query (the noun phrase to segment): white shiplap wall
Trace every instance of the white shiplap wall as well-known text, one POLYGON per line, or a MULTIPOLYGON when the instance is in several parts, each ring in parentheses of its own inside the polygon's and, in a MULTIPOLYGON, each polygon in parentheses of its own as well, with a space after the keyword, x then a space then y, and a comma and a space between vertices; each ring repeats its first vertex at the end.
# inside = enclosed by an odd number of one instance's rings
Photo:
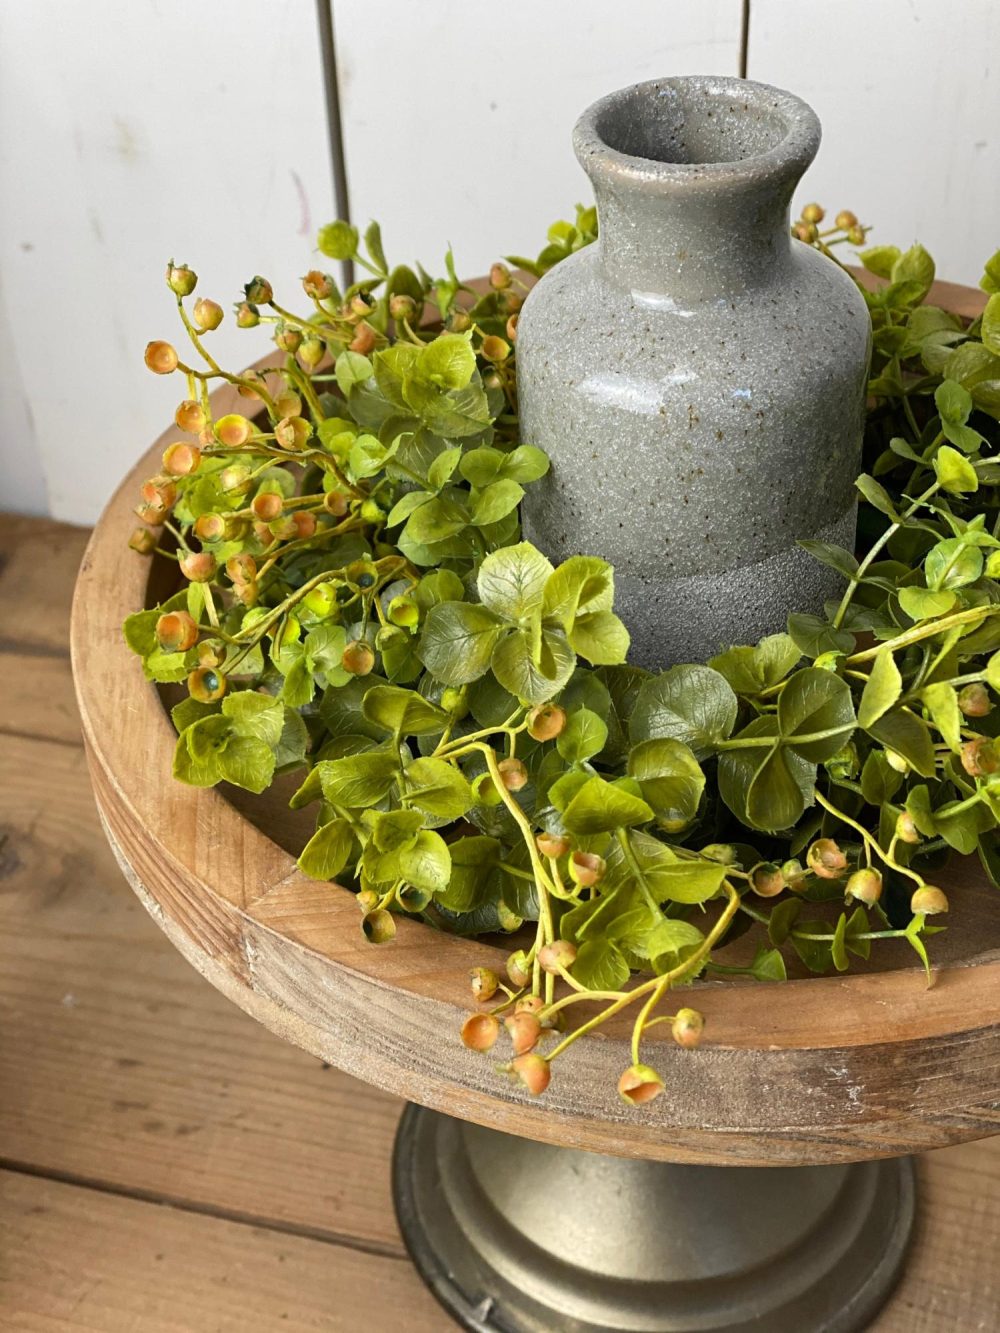
POLYGON ((1000 4, 995 0, 841 0, 834 5, 802 4, 784 0, 751 0, 747 75, 797 92, 812 104, 824 125, 821 150, 796 199, 800 205, 815 197, 834 209, 850 207, 875 227, 871 241, 905 247, 919 239, 935 257, 940 275, 961 283, 978 284, 985 260, 1000 247, 1000 4))
POLYGON ((438 266, 449 241, 461 272, 483 272, 504 253, 537 253, 553 220, 572 216, 575 202, 590 202, 590 187, 571 150, 570 133, 580 111, 609 90, 666 73, 739 74, 741 26, 739 0, 635 0, 611 5, 602 0, 517 0, 502 10, 478 0, 333 0, 346 162, 352 210, 357 221, 379 218, 391 257, 438 266))
MULTIPOLYGON (((287 290, 311 263, 314 229, 335 213, 315 0, 33 0, 0 8, 0 506, 89 523, 133 459, 169 419, 178 391, 142 367, 142 347, 150 337, 174 335, 173 311, 160 275, 171 253, 200 270, 204 291, 228 308, 248 276, 259 269, 287 290)), ((346 165, 355 222, 380 217, 391 256, 437 266, 450 241, 465 272, 481 271, 499 252, 536 249, 548 224, 588 193, 568 140, 577 112, 605 91, 642 78, 689 72, 738 73, 741 47, 741 0, 514 0, 501 11, 481 0, 330 0, 335 25, 346 165)), ((855 208, 877 226, 876 240, 927 243, 945 276, 975 282, 983 258, 1000 245, 1000 0, 842 0, 826 7, 785 0, 750 0, 748 74, 792 89, 814 104, 824 123, 824 144, 801 195, 855 208)), ((213 336, 221 355, 243 364, 257 356, 263 337, 224 328, 213 336)))
MULTIPOLYGON (((15 355, 4 366, 0 507, 39 508, 39 471, 55 518, 93 522, 117 481, 171 417, 183 385, 150 375, 141 361, 145 342, 181 332, 162 270, 169 256, 189 262, 202 274, 204 292, 228 308, 256 270, 288 285, 311 266, 314 229, 334 211, 315 5, 304 0, 32 0, 0 5, 0 280, 15 355), (34 442, 24 441, 24 400, 30 400, 34 442), (40 467, 22 461, 27 447, 40 467)), ((222 355, 247 364, 268 348, 261 334, 224 327, 212 336, 222 355)))

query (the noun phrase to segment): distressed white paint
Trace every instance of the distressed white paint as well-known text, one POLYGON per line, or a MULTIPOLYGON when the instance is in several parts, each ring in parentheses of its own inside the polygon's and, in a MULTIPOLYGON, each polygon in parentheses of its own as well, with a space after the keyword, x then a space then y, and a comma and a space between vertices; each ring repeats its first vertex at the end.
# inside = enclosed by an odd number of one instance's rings
POLYGON ((1000 5, 994 0, 963 0, 945 5, 938 0, 839 0, 835 5, 798 4, 785 0, 751 0, 748 59, 748 77, 790 88, 812 103, 824 126, 821 150, 796 199, 799 205, 815 197, 835 211, 848 206, 876 227, 870 242, 906 246, 919 239, 935 257, 940 277, 977 284, 985 260, 1000 246, 1000 5))
POLYGON ((612 5, 603 0, 518 0, 502 9, 478 0, 332 0, 351 204, 355 221, 381 220, 390 260, 420 261, 439 272, 445 243, 452 242, 460 272, 482 272, 503 253, 538 253, 550 222, 571 215, 576 201, 590 201, 590 187, 571 150, 570 133, 578 113, 603 93, 642 79, 685 73, 738 74, 740 39, 740 0, 636 0, 612 5))
MULTIPOLYGON (((112 487, 171 416, 184 384, 151 376, 141 361, 146 340, 180 333, 162 269, 172 254, 200 271, 203 291, 229 309, 247 278, 259 270, 295 295, 298 276, 312 265, 314 229, 333 212, 324 100, 314 7, 310 0, 85 0, 33 0, 4 6, 0 15, 0 272, 24 392, 28 396, 53 516, 82 523, 95 519, 112 487)), ((223 357, 245 364, 267 349, 262 334, 224 327, 211 337, 223 357)), ((20 466, 21 429, 8 430, 5 409, 3 475, 20 466)), ((4 491, 2 502, 17 504, 29 481, 4 491)))
POLYGON ((3 292, 0 287, 0 510, 42 516, 48 513, 48 497, 29 404, 21 371, 18 342, 10 323, 3 292))

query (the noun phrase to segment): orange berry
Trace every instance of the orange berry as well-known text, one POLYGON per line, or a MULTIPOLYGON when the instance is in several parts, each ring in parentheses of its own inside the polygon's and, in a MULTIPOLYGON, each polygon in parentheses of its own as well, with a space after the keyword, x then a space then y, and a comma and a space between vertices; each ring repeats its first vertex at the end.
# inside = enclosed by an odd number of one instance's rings
POLYGON ((268 491, 259 493, 252 502, 250 507, 256 518, 263 522, 271 523, 282 515, 284 507, 284 497, 278 493, 268 491))
POLYGON ((328 299, 333 296, 336 289, 332 277, 317 270, 310 270, 302 279, 302 284, 305 294, 313 299, 320 300, 328 299))
POLYGON ((543 742, 554 739, 560 735, 565 728, 567 720, 566 711, 559 705, 549 703, 535 707, 529 712, 527 720, 527 729, 530 736, 536 741, 543 742))
POLYGON ((226 447, 239 448, 246 444, 250 438, 253 430, 252 424, 246 417, 239 414, 232 413, 224 416, 215 423, 214 433, 217 440, 226 447))
POLYGON ((296 530, 297 537, 301 539, 308 539, 315 534, 317 527, 316 517, 312 512, 299 512, 292 514, 292 522, 296 530))
POLYGON ((297 415, 284 418, 275 425, 274 432, 277 443, 283 448, 290 450, 300 450, 305 447, 311 433, 311 428, 309 423, 303 416, 297 415))
POLYGON ((750 880, 753 891, 759 896, 767 898, 780 894, 786 888, 784 877, 780 868, 772 863, 760 862, 750 871, 750 880))
POLYGON ((538 956, 540 965, 545 972, 553 974, 559 974, 560 970, 569 970, 577 958, 577 948, 568 940, 556 940, 541 949, 538 956))
POLYGON ((545 856, 556 859, 567 854, 571 846, 569 838, 564 835, 557 835, 543 832, 536 835, 536 845, 540 853, 545 856))
POLYGON ((209 582, 217 570, 217 559, 212 553, 204 551, 197 552, 187 552, 181 555, 179 562, 180 569, 186 578, 193 582, 209 582))
POLYGON ((515 792, 522 790, 529 783, 529 777, 527 769, 521 760, 514 758, 506 758, 497 765, 503 785, 508 791, 515 792))
POLYGON ((224 316, 222 308, 218 303, 206 298, 200 298, 195 304, 193 310, 194 322, 202 332, 212 331, 220 325, 224 316))
POLYGON ((532 1013, 522 1010, 514 1013, 507 1018, 504 1025, 511 1039, 513 1049, 516 1055, 522 1055, 533 1049, 540 1038, 542 1030, 538 1017, 532 1013))
POLYGON ((177 441, 167 447, 162 456, 163 467, 166 472, 174 476, 183 476, 194 472, 200 464, 202 455, 197 446, 183 441, 177 441))
POLYGON ((365 640, 356 640, 347 644, 342 655, 342 667, 355 676, 365 676, 373 670, 375 664, 376 656, 373 648, 365 640))
POLYGON ((623 1072, 618 1084, 619 1095, 631 1105, 641 1105, 653 1100, 664 1091, 664 1084, 655 1070, 644 1064, 635 1064, 623 1072))
POLYGON ((159 647, 169 652, 185 652, 197 642, 199 631, 196 623, 187 611, 173 611, 161 615, 156 622, 155 634, 159 647))
POLYGON ((142 528, 136 528, 131 535, 128 542, 129 547, 140 554, 148 555, 155 549, 156 539, 148 529, 142 528))
POLYGON ((176 351, 170 343, 160 340, 148 342, 144 356, 145 363, 149 369, 158 374, 168 374, 173 372, 179 364, 179 359, 176 351))
POLYGON ((499 979, 493 970, 483 967, 477 967, 470 971, 470 983, 473 994, 476 999, 485 1002, 491 999, 499 987, 499 979))
POLYGON ((207 424, 207 416, 199 403, 193 400, 185 400, 178 407, 175 413, 175 422, 180 429, 195 435, 199 434, 207 424))
POLYGON ((196 537, 203 542, 218 542, 224 537, 226 529, 226 520, 221 514, 207 513, 199 516, 193 524, 193 530, 196 537))
POLYGON ((512 1070, 531 1094, 537 1096, 544 1092, 549 1084, 551 1076, 549 1062, 542 1056, 535 1053, 528 1053, 517 1056, 511 1063, 512 1070))
POLYGON ((226 677, 212 667, 200 667, 190 673, 187 679, 188 690, 192 698, 204 703, 212 703, 222 698, 226 691, 227 685, 226 677))
POLYGON ((467 1048, 480 1052, 485 1052, 491 1049, 499 1036, 500 1027, 498 1019, 491 1014, 475 1013, 468 1016, 461 1029, 461 1039, 467 1048))
POLYGON ((693 1049, 700 1044, 705 1022, 703 1015, 698 1011, 691 1008, 681 1008, 676 1015, 671 1026, 671 1035, 677 1044, 687 1049, 693 1049))
POLYGON ((362 321, 357 327, 353 339, 348 345, 350 350, 366 355, 375 348, 376 340, 376 334, 367 322, 362 321))
POLYGON ((820 838, 809 846, 807 854, 807 863, 810 870, 820 878, 833 879, 840 878, 847 866, 847 858, 835 841, 829 838, 820 838))
POLYGON ((870 868, 856 870, 848 879, 845 888, 845 895, 848 900, 856 900, 868 906, 874 905, 881 897, 883 888, 883 881, 882 876, 878 871, 870 868))
POLYGON ((941 889, 934 886, 925 885, 916 889, 910 900, 910 909, 913 914, 933 915, 949 912, 949 903, 946 895, 941 889))
POLYGON ((601 881, 606 871, 606 864, 605 859, 596 854, 577 851, 572 854, 569 861, 569 871, 571 879, 581 887, 592 887, 601 881))

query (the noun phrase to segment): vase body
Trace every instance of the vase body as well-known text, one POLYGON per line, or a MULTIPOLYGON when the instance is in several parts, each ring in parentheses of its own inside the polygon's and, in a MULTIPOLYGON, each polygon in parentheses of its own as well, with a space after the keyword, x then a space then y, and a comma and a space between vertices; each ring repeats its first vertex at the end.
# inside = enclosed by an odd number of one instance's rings
POLYGON ((523 307, 518 328, 518 386, 523 440, 547 450, 552 470, 525 498, 524 534, 557 562, 577 552, 599 555, 616 566, 616 609, 633 635, 630 660, 651 668, 700 659, 783 628, 790 610, 818 612, 843 583, 796 544, 807 537, 852 548, 871 324, 854 282, 826 257, 789 235, 789 205, 795 186, 819 146, 819 124, 810 107, 780 90, 735 79, 683 78, 641 84, 605 98, 583 115, 574 132, 574 150, 594 184, 600 227, 599 241, 560 263, 535 286, 523 307))

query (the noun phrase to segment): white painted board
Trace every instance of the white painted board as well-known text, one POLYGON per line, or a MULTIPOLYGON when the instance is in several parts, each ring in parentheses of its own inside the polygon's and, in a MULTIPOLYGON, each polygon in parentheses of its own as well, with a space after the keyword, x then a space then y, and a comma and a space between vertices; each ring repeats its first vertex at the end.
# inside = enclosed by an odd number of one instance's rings
POLYGON ((919 239, 936 259, 939 276, 958 282, 977 284, 986 258, 1000 247, 1000 5, 994 0, 839 0, 833 5, 793 3, 789 0, 751 0, 747 76, 795 91, 813 105, 823 123, 823 144, 797 198, 798 207, 814 198, 834 211, 850 207, 875 228, 870 243, 909 245, 919 239))
POLYGON ((473 0, 332 0, 351 207, 355 223, 380 220, 390 262, 422 261, 431 271, 440 272, 443 249, 451 242, 460 273, 482 273, 503 253, 537 253, 553 220, 572 216, 575 202, 591 202, 590 187, 573 154, 569 138, 576 118, 591 102, 612 90, 647 78, 694 73, 739 74, 741 11, 739 0, 633 0, 620 4, 583 0, 517 0, 503 8, 473 0))
MULTIPOLYGON (((53 516, 84 523, 95 520, 114 485, 171 417, 184 383, 155 377, 142 365, 145 342, 181 332, 162 274, 168 257, 190 262, 203 277, 199 288, 229 310, 247 279, 259 270, 289 293, 299 292, 298 277, 312 266, 314 230, 334 212, 315 6, 308 0, 85 0, 35 0, 2 6, 0 20, 0 272, 23 392, 27 395, 53 516)), ((222 356, 241 368, 268 349, 265 334, 224 327, 210 337, 222 356)), ((3 472, 17 466, 18 432, 3 432, 3 472)))

